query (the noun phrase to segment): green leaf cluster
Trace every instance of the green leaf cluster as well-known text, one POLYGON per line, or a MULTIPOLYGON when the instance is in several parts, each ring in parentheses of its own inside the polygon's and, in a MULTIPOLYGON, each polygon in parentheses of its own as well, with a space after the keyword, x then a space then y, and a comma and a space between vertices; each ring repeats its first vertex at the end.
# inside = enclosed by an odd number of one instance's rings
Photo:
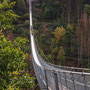
POLYGON ((90 14, 90 5, 89 4, 85 4, 84 10, 89 16, 90 14))
POLYGON ((57 58, 60 60, 60 64, 63 65, 65 65, 65 52, 63 47, 61 46, 59 51, 58 54, 57 58))
POLYGON ((29 74, 23 74, 22 76, 18 76, 13 78, 13 80, 12 85, 11 83, 12 88, 19 88, 19 90, 22 88, 26 88, 24 89, 29 88, 33 88, 35 86, 34 83, 34 78, 32 76, 31 78, 29 74))
POLYGON ((23 88, 25 85, 25 88, 27 83, 28 87, 32 87, 33 85, 33 78, 29 77, 29 76, 28 74, 19 76, 21 72, 23 72, 25 68, 27 65, 25 61, 25 57, 26 59, 24 52, 22 50, 21 45, 25 45, 28 40, 24 38, 18 37, 15 39, 13 43, 11 41, 7 41, 4 35, 0 32, 0 90, 2 90, 6 88, 9 88, 10 84, 12 87, 13 85, 16 86, 16 85, 20 88, 23 88), (19 84, 15 84, 17 81, 19 84))
POLYGON ((43 2, 42 5, 42 9, 44 14, 44 18, 48 19, 52 19, 57 18, 58 14, 58 11, 57 11, 59 3, 58 5, 56 0, 53 4, 51 1, 51 0, 46 1, 48 2, 43 2))
POLYGON ((25 0, 16 0, 17 12, 18 10, 19 15, 24 15, 25 14, 27 10, 25 0))
POLYGON ((10 29, 13 30, 14 28, 13 22, 18 19, 16 18, 19 18, 19 16, 15 14, 13 10, 12 9, 15 4, 15 2, 10 2, 10 0, 3 0, 3 2, 0 2, 0 28, 6 30, 6 29, 10 29))

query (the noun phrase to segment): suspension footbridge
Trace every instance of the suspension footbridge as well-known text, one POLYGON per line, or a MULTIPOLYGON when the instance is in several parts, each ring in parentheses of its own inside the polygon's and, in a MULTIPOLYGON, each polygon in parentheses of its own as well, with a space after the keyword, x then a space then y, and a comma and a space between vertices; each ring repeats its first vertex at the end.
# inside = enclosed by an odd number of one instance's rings
POLYGON ((33 65, 35 73, 36 76, 40 86, 42 90, 90 90, 90 73, 86 73, 84 72, 85 70, 89 72, 90 71, 89 69, 81 68, 77 68, 69 67, 59 66, 53 65, 49 63, 48 63, 44 60, 43 59, 39 54, 35 43, 33 31, 32 17, 32 13, 31 0, 29 0, 29 4, 30 20, 30 35, 31 43, 32 57, 33 65), (81 71, 83 72, 80 72, 81 71))

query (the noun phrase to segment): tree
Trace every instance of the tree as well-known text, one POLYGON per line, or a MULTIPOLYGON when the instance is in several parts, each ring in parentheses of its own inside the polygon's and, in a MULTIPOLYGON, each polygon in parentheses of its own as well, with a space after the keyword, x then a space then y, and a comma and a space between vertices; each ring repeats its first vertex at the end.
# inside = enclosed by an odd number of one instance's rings
POLYGON ((58 53, 58 57, 57 55, 58 60, 60 60, 60 64, 63 65, 65 65, 65 52, 63 48, 64 47, 60 47, 60 49, 58 53))
MULTIPOLYGON (((21 88, 26 89, 30 89, 34 87, 35 86, 34 82, 34 78, 29 76, 31 75, 27 73, 25 74, 24 74, 21 76, 17 75, 19 76, 14 77, 11 84, 11 88, 18 88, 20 90, 21 88)), ((16 74, 16 73, 15 72, 15 74, 16 74)), ((10 87, 10 86, 9 85, 9 87, 10 87)))
POLYGON ((10 2, 10 0, 3 0, 3 2, 0 2, 0 29, 4 29, 4 30, 8 29, 12 29, 10 30, 14 29, 13 21, 14 23, 15 19, 16 21, 19 16, 15 14, 13 10, 12 9, 15 4, 15 2, 10 2))
POLYGON ((54 35, 56 39, 57 44, 62 38, 65 34, 66 33, 64 28, 62 27, 57 27, 55 30, 54 35))
POLYGON ((48 19, 52 19, 57 18, 58 14, 57 6, 58 8, 59 4, 54 1, 53 0, 54 3, 51 2, 53 1, 49 0, 47 2, 47 0, 43 2, 42 5, 42 10, 44 14, 44 18, 48 19))
POLYGON ((25 1, 23 0, 16 0, 16 6, 18 7, 17 10, 20 15, 21 15, 25 14, 27 10, 25 1))
POLYGON ((67 4, 68 12, 67 11, 68 14, 68 24, 70 24, 71 12, 71 0, 67 0, 67 2, 68 6, 67 4))
POLYGON ((17 21, 18 15, 14 14, 14 11, 12 9, 15 4, 15 2, 10 2, 10 0, 2 0, 4 1, 0 2, 0 90, 4 90, 9 88, 10 90, 14 88, 19 88, 19 89, 25 86, 25 88, 30 88, 34 86, 34 82, 33 84, 34 78, 30 77, 30 76, 26 71, 25 73, 26 66, 27 68, 27 63, 25 61, 26 57, 23 49, 23 45, 24 47, 27 41, 28 43, 28 40, 26 38, 18 37, 11 42, 12 41, 7 40, 3 33, 2 34, 2 30, 4 32, 3 30, 10 30, 14 29, 14 25, 13 24, 16 19, 17 21), (21 86, 17 86, 19 85, 16 83, 20 83, 21 86), (24 82, 21 81, 25 80, 24 81, 24 82), (28 84, 27 86, 25 85, 28 84))
POLYGON ((54 7, 50 6, 46 6, 45 9, 44 13, 44 17, 48 19, 53 19, 57 17, 57 13, 54 7), (53 13, 53 11, 54 11, 54 12, 53 13))
POLYGON ((89 16, 90 14, 90 5, 89 4, 85 4, 84 10, 89 16))
POLYGON ((25 55, 23 51, 22 50, 21 45, 24 45, 27 41, 27 39, 24 39, 20 37, 16 38, 12 44, 11 41, 7 41, 2 33, 0 31, 0 82, 1 80, 0 85, 0 89, 4 89, 9 87, 10 85, 15 86, 19 86, 17 87, 22 88, 25 83, 29 84, 28 87, 32 86, 31 87, 34 85, 32 81, 33 81, 33 78, 29 78, 31 77, 26 74, 26 77, 25 79, 24 77, 25 75, 21 74, 23 75, 20 75, 24 70, 27 65, 25 61, 25 55), (22 83, 23 82, 19 80, 24 80, 23 84, 21 84, 21 87, 16 84, 16 82, 22 83), (20 39, 21 41, 18 40, 20 39), (26 83, 25 81, 26 79, 26 83), (21 79, 22 78, 24 79, 21 79))
MULTIPOLYGON (((85 41, 86 49, 86 54, 88 57, 88 68, 90 68, 90 36, 89 38, 90 34, 90 5, 89 4, 85 4, 84 11, 84 23, 85 33, 87 33, 83 35, 86 35, 86 43, 85 41)), ((84 36, 84 38, 85 38, 85 37, 84 36)))
POLYGON ((75 34, 74 29, 72 25, 67 25, 66 32, 64 40, 63 44, 64 42, 64 46, 68 47, 66 49, 66 55, 68 56, 72 56, 73 54, 72 50, 73 51, 74 44, 75 46, 75 42, 74 38, 75 34))

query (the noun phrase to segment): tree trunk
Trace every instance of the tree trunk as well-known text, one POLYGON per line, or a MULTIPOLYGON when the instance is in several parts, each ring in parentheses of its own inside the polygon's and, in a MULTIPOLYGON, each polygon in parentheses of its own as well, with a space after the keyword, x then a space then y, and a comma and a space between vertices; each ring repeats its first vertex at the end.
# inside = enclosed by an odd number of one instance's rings
POLYGON ((70 20, 71 10, 71 0, 68 0, 68 24, 70 24, 70 20))

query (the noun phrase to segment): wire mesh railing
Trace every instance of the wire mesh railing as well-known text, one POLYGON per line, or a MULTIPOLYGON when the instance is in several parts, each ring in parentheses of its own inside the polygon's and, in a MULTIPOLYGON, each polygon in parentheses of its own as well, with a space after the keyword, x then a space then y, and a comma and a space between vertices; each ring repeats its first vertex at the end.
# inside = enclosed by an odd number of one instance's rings
POLYGON ((34 62, 34 67, 36 68, 34 68, 37 78, 42 89, 43 90, 44 87, 46 90, 90 90, 90 74, 88 73, 75 72, 69 71, 62 71, 64 70, 57 71, 56 69, 56 71, 46 68, 48 69, 40 67, 34 62))

